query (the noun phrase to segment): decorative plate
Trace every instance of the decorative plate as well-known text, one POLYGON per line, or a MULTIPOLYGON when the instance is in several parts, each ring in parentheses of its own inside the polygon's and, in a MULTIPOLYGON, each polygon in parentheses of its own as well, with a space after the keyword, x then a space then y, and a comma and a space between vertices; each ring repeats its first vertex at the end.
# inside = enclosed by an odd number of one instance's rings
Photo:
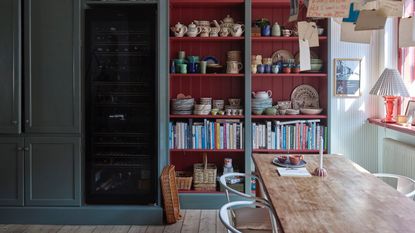
POLYGON ((294 57, 292 53, 290 51, 286 50, 279 50, 275 52, 272 55, 272 62, 275 63, 280 60, 284 61, 290 59, 294 59, 294 57))
POLYGON ((318 93, 315 88, 309 85, 305 84, 296 87, 293 91, 291 95, 291 96, 292 105, 293 109, 309 108, 319 108, 319 97, 318 93))
POLYGON ((298 168, 305 167, 307 163, 305 163, 307 162, 303 160, 302 159, 298 165, 292 165, 288 160, 288 162, 286 161, 285 163, 281 163, 279 162, 277 157, 275 158, 274 158, 272 162, 273 162, 273 164, 281 167, 294 168, 298 168))
POLYGON ((207 56, 203 58, 203 61, 207 61, 207 64, 218 64, 218 61, 216 57, 212 56, 207 56))

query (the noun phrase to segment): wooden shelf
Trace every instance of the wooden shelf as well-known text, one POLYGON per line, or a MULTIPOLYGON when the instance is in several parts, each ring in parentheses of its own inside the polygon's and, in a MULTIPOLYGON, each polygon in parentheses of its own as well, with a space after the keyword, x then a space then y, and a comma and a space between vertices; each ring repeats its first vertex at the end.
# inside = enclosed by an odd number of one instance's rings
POLYGON ((278 119, 326 119, 329 117, 326 115, 254 115, 253 114, 252 119, 273 119, 277 120, 278 119))
POLYGON ((244 41, 245 37, 170 37, 170 41, 173 42, 228 42, 233 41, 231 42, 240 41, 244 41))
POLYGON ((244 76, 244 74, 225 74, 227 73, 219 74, 216 73, 212 74, 202 74, 198 73, 186 74, 181 74, 175 73, 177 74, 170 74, 171 79, 172 78, 177 77, 207 77, 205 78, 212 77, 219 77, 236 78, 243 78, 244 76))
POLYGON ((287 74, 283 73, 273 74, 267 73, 265 74, 252 74, 252 77, 255 78, 266 78, 266 77, 270 78, 287 77, 325 77, 329 76, 325 73, 291 73, 287 74))
POLYGON ((152 3, 156 3, 158 2, 154 0, 148 1, 139 0, 137 1, 132 0, 126 1, 128 0, 122 1, 113 0, 99 1, 94 1, 90 0, 85 2, 87 3, 85 4, 92 5, 132 5, 145 4, 152 3))
MULTIPOLYGON (((286 41, 288 42, 297 41, 300 39, 297 37, 287 37, 279 36, 281 37, 269 36, 265 36, 263 37, 252 37, 252 41, 255 42, 266 42, 270 41, 275 42, 282 42, 286 41)), ((320 36, 319 39, 320 41, 324 41, 327 40, 327 36, 320 36)))
POLYGON ((200 0, 196 1, 192 0, 170 0, 170 5, 174 7, 174 6, 191 7, 197 6, 214 7, 221 7, 235 5, 242 5, 244 4, 244 0, 200 0))
MULTIPOLYGON (((319 150, 280 150, 262 149, 253 149, 253 153, 286 153, 293 154, 300 153, 317 154, 319 153, 319 150)), ((326 153, 326 151, 323 152, 326 153)))
POLYGON ((210 152, 214 153, 221 152, 227 153, 232 152, 243 152, 246 150, 242 149, 170 149, 170 152, 210 152))
POLYGON ((370 124, 372 124, 390 129, 403 133, 415 136, 415 126, 412 126, 410 125, 406 127, 395 123, 385 123, 380 119, 373 118, 369 118, 368 120, 370 124))
POLYGON ((227 115, 170 115, 170 119, 244 119, 244 116, 234 115, 229 116, 227 115))

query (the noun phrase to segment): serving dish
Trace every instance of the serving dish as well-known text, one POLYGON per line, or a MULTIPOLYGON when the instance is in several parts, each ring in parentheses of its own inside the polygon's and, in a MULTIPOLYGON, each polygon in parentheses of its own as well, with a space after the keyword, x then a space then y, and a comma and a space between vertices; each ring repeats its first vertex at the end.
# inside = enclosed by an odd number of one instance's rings
POLYGON ((302 114, 309 115, 315 115, 319 114, 324 110, 321 108, 301 108, 300 111, 302 114))
POLYGON ((318 93, 315 88, 309 85, 305 84, 296 87, 293 91, 291 95, 291 96, 292 105, 293 109, 309 108, 319 108, 319 97, 318 93))
POLYGON ((283 162, 285 163, 281 163, 278 159, 277 157, 273 159, 272 163, 277 166, 281 167, 292 168, 298 168, 305 167, 307 163, 305 160, 301 160, 299 164, 297 165, 293 165, 288 161, 290 160, 283 162))

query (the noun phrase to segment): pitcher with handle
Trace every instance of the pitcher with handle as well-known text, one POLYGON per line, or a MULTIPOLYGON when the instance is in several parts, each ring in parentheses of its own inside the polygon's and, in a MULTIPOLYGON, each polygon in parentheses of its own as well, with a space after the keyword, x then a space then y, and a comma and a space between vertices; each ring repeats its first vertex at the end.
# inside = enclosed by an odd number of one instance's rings
POLYGON ((235 61, 227 61, 227 73, 230 74, 238 74, 241 69, 242 71, 243 66, 241 62, 235 61))
POLYGON ((252 92, 253 97, 256 99, 267 99, 272 97, 272 91, 270 90, 266 91, 264 91, 252 92))
POLYGON ((175 37, 182 37, 186 34, 188 30, 187 27, 179 22, 174 26, 173 26, 170 28, 173 33, 174 33, 175 37))

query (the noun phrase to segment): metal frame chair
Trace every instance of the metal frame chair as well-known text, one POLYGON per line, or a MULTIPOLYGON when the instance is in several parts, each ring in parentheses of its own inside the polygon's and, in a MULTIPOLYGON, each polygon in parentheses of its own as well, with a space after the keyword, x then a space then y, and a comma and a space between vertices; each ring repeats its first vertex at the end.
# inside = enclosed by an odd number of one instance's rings
POLYGON ((269 210, 270 214, 270 220, 273 227, 272 230, 273 233, 277 233, 277 221, 274 214, 273 213, 274 211, 271 205, 265 203, 253 201, 233 201, 235 202, 230 202, 222 206, 219 213, 219 217, 221 221, 224 225, 228 232, 229 233, 242 233, 242 232, 235 228, 230 222, 229 212, 232 212, 233 209, 237 209, 237 207, 241 208, 242 207, 246 208, 254 206, 257 207, 267 208, 269 210))
POLYGON ((396 186, 397 191, 412 199, 414 198, 415 194, 415 180, 412 179, 408 177, 400 175, 385 173, 374 173, 373 175, 379 178, 392 178, 397 179, 397 188, 396 186))

